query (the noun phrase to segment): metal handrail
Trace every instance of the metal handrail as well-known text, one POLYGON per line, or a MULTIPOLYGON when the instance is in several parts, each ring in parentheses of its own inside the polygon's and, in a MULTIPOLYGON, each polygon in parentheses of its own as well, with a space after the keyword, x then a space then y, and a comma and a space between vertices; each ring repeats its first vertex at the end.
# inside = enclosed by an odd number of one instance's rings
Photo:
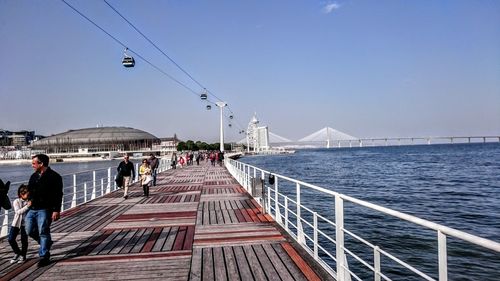
MULTIPOLYGON (((114 180, 116 173, 116 167, 109 167, 93 170, 81 171, 74 173, 61 175, 64 178, 72 177, 73 185, 66 187, 63 196, 61 207, 61 212, 66 211, 103 196, 118 189, 114 180), (92 179, 79 182, 76 181, 80 178, 76 176, 82 174, 88 174, 92 175, 92 179), (95 176, 97 171, 107 171, 107 174, 98 180, 95 176), (101 189, 97 192, 98 185, 101 189), (66 191, 71 190, 70 193, 66 191), (81 193, 83 195, 77 195, 81 193)), ((4 210, 3 214, 0 214, 0 221, 2 222, 0 226, 0 238, 7 236, 9 227, 12 221, 15 212, 12 210, 4 210)), ((171 169, 170 163, 170 159, 159 158, 158 173, 171 169)), ((134 183, 139 181, 138 170, 138 163, 135 164, 136 175, 134 183)), ((24 182, 14 182, 12 185, 27 183, 23 181, 24 182)))
MULTIPOLYGON (((231 159, 226 159, 225 163, 228 170, 233 176, 247 191, 252 189, 249 179, 260 173, 260 177, 263 182, 266 175, 273 174, 275 178, 275 185, 263 185, 263 189, 268 192, 256 201, 264 203, 264 209, 310 254, 338 280, 350 280, 351 276, 360 279, 349 270, 346 258, 346 254, 353 256, 352 252, 346 249, 344 245, 344 233, 371 247, 374 253, 374 264, 367 267, 374 272, 374 280, 391 280, 381 272, 380 255, 387 257, 426 280, 435 280, 430 276, 420 271, 411 265, 344 228, 343 202, 347 201, 420 226, 436 231, 438 243, 438 273, 440 281, 448 280, 448 271, 446 241, 447 236, 454 237, 462 240, 500 253, 500 243, 445 226, 365 201, 311 184, 275 173, 231 159), (335 242, 335 254, 328 253, 318 242, 318 234, 327 235, 316 227, 318 215, 312 210, 302 205, 300 201, 302 187, 311 188, 335 199, 335 222, 320 216, 329 225, 335 229, 335 240, 329 236, 328 241, 335 242), (295 201, 279 191, 280 181, 286 181, 296 185, 295 201), (337 270, 333 273, 330 266, 318 256, 319 248, 335 261, 337 270), (313 249, 308 246, 307 241, 311 242, 311 237, 303 229, 303 225, 313 229, 314 235, 313 249), (312 214, 315 222, 307 222, 301 214, 302 210, 312 214), (294 202, 296 210, 289 209, 288 202, 294 202), (288 217, 290 213, 296 217, 296 224, 288 217), (278 200, 284 197, 284 204, 278 200), (284 209, 284 216, 280 209, 284 209)), ((365 266, 370 264, 364 262, 365 266)))

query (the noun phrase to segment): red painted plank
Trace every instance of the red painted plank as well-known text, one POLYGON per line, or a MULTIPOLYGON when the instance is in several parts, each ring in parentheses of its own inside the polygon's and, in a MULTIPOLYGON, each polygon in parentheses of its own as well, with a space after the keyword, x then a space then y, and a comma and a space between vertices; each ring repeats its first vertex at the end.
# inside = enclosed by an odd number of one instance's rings
POLYGON ((312 269, 302 258, 292 246, 287 242, 284 242, 280 244, 283 248, 295 263, 298 267, 304 274, 308 280, 320 281, 321 280, 319 277, 312 269))
POLYGON ((162 230, 162 228, 154 228, 154 230, 152 234, 149 238, 147 242, 145 244, 141 252, 151 252, 154 245, 160 234, 162 230))
POLYGON ((191 250, 192 248, 193 243, 194 239, 195 227, 193 226, 188 226, 187 228, 187 232, 186 237, 183 248, 183 250, 191 250))
POLYGON ((183 246, 187 230, 187 227, 185 226, 181 226, 180 228, 179 226, 179 231, 177 232, 177 236, 174 243, 172 250, 174 251, 181 250, 183 246))

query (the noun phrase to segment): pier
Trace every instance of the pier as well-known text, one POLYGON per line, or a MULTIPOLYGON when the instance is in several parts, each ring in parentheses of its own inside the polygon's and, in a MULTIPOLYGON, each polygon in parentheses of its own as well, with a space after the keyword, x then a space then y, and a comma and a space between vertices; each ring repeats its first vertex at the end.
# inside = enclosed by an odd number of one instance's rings
POLYGON ((127 199, 122 198, 123 191, 117 190, 85 203, 63 211, 61 219, 53 223, 51 228, 54 244, 51 250, 52 263, 45 267, 37 268, 38 246, 30 237, 29 242, 28 259, 24 264, 10 263, 13 252, 4 237, 0 244, 0 280, 135 280, 139 279, 158 280, 334 280, 307 253, 290 238, 270 216, 265 214, 260 206, 230 174, 224 167, 212 167, 208 162, 201 165, 165 171, 158 175, 157 186, 151 188, 149 197, 143 197, 142 188, 135 182, 127 199))

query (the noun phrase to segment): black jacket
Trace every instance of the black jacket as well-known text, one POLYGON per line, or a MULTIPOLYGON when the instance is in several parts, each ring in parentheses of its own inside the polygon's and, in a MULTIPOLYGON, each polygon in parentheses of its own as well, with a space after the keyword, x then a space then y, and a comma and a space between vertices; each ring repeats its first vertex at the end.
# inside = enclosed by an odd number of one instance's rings
POLYGON ((122 161, 119 165, 117 169, 121 176, 128 177, 135 177, 135 171, 134 164, 131 162, 125 163, 125 161, 122 161))
POLYGON ((36 172, 32 174, 29 180, 28 186, 29 194, 29 200, 31 200, 32 204, 30 208, 36 210, 45 209, 49 210, 53 212, 60 212, 63 194, 63 183, 62 178, 59 174, 48 167, 46 171, 40 176, 40 174, 36 172))

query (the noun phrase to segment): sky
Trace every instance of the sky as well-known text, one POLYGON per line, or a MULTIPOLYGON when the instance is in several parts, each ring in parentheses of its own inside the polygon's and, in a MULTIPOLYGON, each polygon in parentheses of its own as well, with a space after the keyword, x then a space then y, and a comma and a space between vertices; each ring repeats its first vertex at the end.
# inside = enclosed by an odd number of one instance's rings
POLYGON ((205 109, 207 103, 198 97, 205 87, 209 92, 209 101, 226 101, 225 116, 234 115, 233 119, 224 118, 225 141, 236 141, 244 138, 238 131, 245 129, 254 114, 271 132, 295 141, 327 126, 357 137, 396 137, 500 135, 500 1, 463 0, 435 1, 279 1, 228 1, 106 0, 111 5, 161 50, 162 54, 104 2, 99 0, 64 0, 106 31, 108 35, 59 0, 0 0, 0 130, 34 130, 37 134, 50 135, 76 129, 103 126, 126 126, 146 131, 158 137, 177 136, 184 140, 219 141, 220 110, 214 104, 211 111, 205 109), (134 69, 120 65, 125 45, 131 50, 136 62, 134 69))

